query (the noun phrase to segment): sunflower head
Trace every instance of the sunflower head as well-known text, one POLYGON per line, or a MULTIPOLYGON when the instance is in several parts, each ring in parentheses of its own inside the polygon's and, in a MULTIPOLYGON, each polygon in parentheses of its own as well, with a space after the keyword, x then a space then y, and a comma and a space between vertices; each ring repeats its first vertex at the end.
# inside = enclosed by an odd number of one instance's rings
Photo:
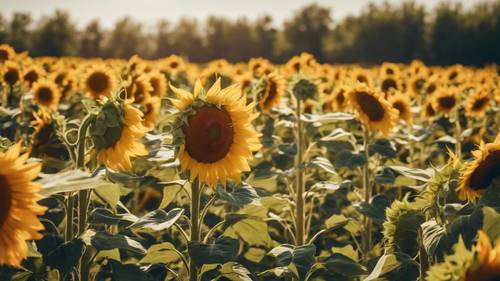
POLYGON ((12 61, 6 61, 2 67, 1 77, 1 81, 5 82, 7 84, 11 87, 15 85, 16 83, 21 82, 22 82, 22 77, 19 66, 18 64, 12 61))
POLYGON ((480 230, 478 233, 478 240, 476 248, 477 256, 476 254, 474 262, 467 270, 465 281, 483 281, 496 280, 500 279, 500 239, 497 243, 495 247, 493 247, 489 237, 484 231, 480 230))
POLYGON ((0 164, 2 168, 0 171, 0 250, 0 265, 7 265, 16 267, 20 267, 21 261, 27 257, 28 251, 26 240, 41 239, 42 235, 38 232, 44 229, 37 217, 45 212, 46 208, 41 206, 37 202, 42 198, 38 193, 41 189, 40 185, 31 182, 37 178, 41 168, 41 164, 34 162, 26 164, 25 163, 30 153, 20 154, 22 144, 18 143, 9 148, 6 152, 0 152, 0 164))
POLYGON ((109 68, 101 64, 97 64, 87 69, 83 76, 82 83, 83 81, 83 89, 87 94, 95 99, 98 99, 105 96, 110 96, 112 91, 116 86, 116 81, 115 77, 109 68))
POLYGON ((13 48, 10 46, 6 44, 0 44, 0 63, 4 63, 6 61, 11 60, 14 58, 16 54, 13 48))
POLYGON ((400 72, 398 64, 385 62, 386 63, 383 63, 380 69, 380 75, 383 76, 397 76, 400 72))
POLYGON ((158 118, 160 114, 161 104, 161 100, 158 96, 154 96, 149 99, 143 102, 142 105, 144 109, 144 125, 149 128, 153 128, 155 125, 155 123, 158 118))
POLYGON ((162 98, 166 92, 167 90, 167 82, 165 76, 160 72, 156 70, 154 70, 148 73, 149 80, 150 86, 151 84, 152 89, 150 93, 151 96, 154 97, 162 98))
POLYGON ((383 98, 382 94, 377 92, 363 84, 358 84, 348 94, 349 103, 357 114, 361 122, 371 130, 379 130, 386 135, 388 135, 396 124, 398 116, 397 110, 392 107, 388 101, 383 98))
POLYGON ((182 170, 189 171, 191 180, 198 179, 203 183, 213 186, 218 182, 225 184, 228 179, 239 181, 241 173, 251 170, 247 162, 254 157, 252 153, 260 148, 260 134, 256 132, 251 123, 258 116, 254 111, 254 103, 247 104, 246 99, 237 84, 221 89, 221 79, 217 79, 208 91, 204 90, 199 79, 195 84, 194 93, 171 86, 173 92, 177 95, 177 99, 172 99, 172 104, 180 110, 176 119, 176 139, 180 141, 178 155, 182 170))
POLYGON ((265 74, 265 71, 271 68, 271 63, 267 59, 259 57, 260 58, 252 58, 248 63, 248 67, 252 73, 256 76, 261 76, 259 75, 265 74))
POLYGON ((149 130, 143 124, 143 113, 138 109, 130 105, 130 101, 125 101, 109 99, 102 106, 97 114, 92 116, 90 128, 90 134, 97 152, 99 162, 109 168, 114 170, 131 171, 132 167, 130 160, 131 157, 146 155, 147 151, 144 145, 140 142, 140 138, 149 130))
POLYGON ((23 80, 25 84, 29 87, 30 87, 41 78, 45 77, 46 73, 44 69, 38 65, 32 64, 32 65, 25 69, 23 73, 23 80))
POLYGON ((299 79, 294 85, 292 91, 293 94, 297 100, 302 100, 313 99, 316 95, 318 88, 316 84, 307 79, 299 79))
POLYGON ((457 189, 460 199, 474 201, 482 195, 491 184, 495 178, 500 177, 500 133, 494 142, 486 144, 481 143, 478 149, 472 152, 474 159, 466 165, 460 179, 459 187, 457 189))
POLYGON ((395 108, 398 112, 399 121, 400 120, 404 120, 406 123, 410 123, 412 119, 411 104, 409 98, 405 95, 401 94, 397 94, 397 95, 390 97, 389 101, 393 108, 395 108))
POLYGON ((465 112, 467 116, 480 117, 484 116, 489 107, 491 101, 491 97, 490 92, 487 88, 483 88, 475 91, 469 94, 466 101, 465 108, 465 112))
POLYGON ((42 107, 43 107, 50 111, 56 109, 58 105, 60 100, 61 94, 56 84, 50 80, 44 79, 34 83, 32 91, 35 102, 42 107))
POLYGON ((151 96, 151 94, 153 90, 153 88, 150 82, 148 75, 144 74, 139 75, 139 76, 132 80, 131 84, 128 88, 127 94, 129 98, 133 100, 134 102, 139 103, 146 102, 151 96))
POLYGON ((459 105, 458 96, 455 90, 447 88, 443 88, 435 94, 433 101, 433 107, 436 111, 437 112, 446 115, 448 115, 459 105))
POLYGON ((391 93, 394 91, 401 91, 402 89, 401 82, 399 78, 395 75, 387 75, 383 76, 380 83, 380 87, 381 91, 385 94, 386 97, 391 93))
POLYGON ((273 74, 266 75, 264 79, 264 85, 262 93, 259 98, 259 105, 262 110, 268 112, 272 110, 272 108, 279 105, 285 92, 286 86, 286 80, 280 75, 276 73, 271 73, 273 74))

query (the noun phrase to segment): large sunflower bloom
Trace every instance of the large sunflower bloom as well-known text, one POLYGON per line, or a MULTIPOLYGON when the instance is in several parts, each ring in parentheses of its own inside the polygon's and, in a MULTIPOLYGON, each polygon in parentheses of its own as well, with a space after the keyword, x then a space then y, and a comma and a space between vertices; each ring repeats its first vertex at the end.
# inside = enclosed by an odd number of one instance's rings
POLYGON ((10 60, 14 58, 16 54, 13 48, 10 46, 6 44, 0 44, 0 63, 4 63, 6 61, 10 60))
POLYGON ((179 149, 179 157, 181 169, 189 171, 191 180, 197 179, 213 187, 218 181, 225 183, 227 179, 240 181, 240 173, 251 170, 248 161, 253 157, 252 152, 258 150, 261 146, 259 139, 260 135, 253 127, 251 123, 258 115, 254 112, 254 103, 247 104, 246 99, 236 83, 221 90, 221 83, 219 78, 206 93, 202 88, 201 81, 196 81, 193 94, 181 89, 170 86, 179 99, 172 99, 172 103, 181 111, 183 143, 179 149))
POLYGON ((95 99, 98 99, 104 96, 109 96, 116 85, 116 81, 115 77, 111 71, 106 66, 102 65, 94 65, 85 72, 83 76, 83 88, 87 94, 95 99))
POLYGON ((53 110, 57 108, 60 100, 61 94, 58 88, 54 82, 49 80, 41 80, 34 83, 32 92, 35 102, 39 105, 49 110, 53 110))
POLYGON ((465 108, 465 112, 467 116, 471 116, 478 117, 484 116, 489 107, 491 101, 490 92, 486 89, 479 89, 468 96, 466 101, 465 108))
POLYGON ((271 111, 274 106, 279 106, 285 91, 286 87, 286 81, 280 74, 273 73, 266 76, 264 80, 265 82, 265 88, 262 96, 259 100, 259 105, 262 110, 267 111, 271 111))
POLYGON ((486 144, 482 142, 477 150, 473 151, 474 160, 467 165, 460 179, 460 183, 457 189, 459 196, 459 198, 474 201, 481 196, 492 182, 494 178, 500 177, 500 133, 494 142, 486 144))
POLYGON ((490 239, 487 234, 483 231, 479 231, 479 238, 477 244, 477 259, 476 264, 473 264, 467 271, 465 281, 481 281, 496 280, 500 279, 500 240, 493 249, 490 239))
POLYGON ((371 130, 380 130, 383 134, 388 135, 396 124, 398 116, 397 110, 392 107, 388 101, 384 99, 380 93, 374 91, 365 85, 360 84, 353 88, 348 95, 349 102, 361 121, 363 123, 371 130))
POLYGON ((91 127, 90 132, 97 150, 97 155, 99 163, 103 164, 110 169, 122 171, 132 171, 131 157, 142 156, 147 154, 146 148, 139 140, 149 129, 144 126, 142 118, 144 116, 140 110, 130 105, 129 101, 122 104, 118 104, 109 100, 103 106, 102 110, 97 116, 95 121, 91 127))
POLYGON ((0 165, 2 168, 0 174, 0 264, 19 267, 22 260, 27 257, 27 247, 26 240, 39 239, 43 236, 38 232, 44 229, 37 217, 45 212, 46 208, 41 206, 37 202, 41 198, 38 193, 41 187, 39 185, 32 182, 38 175, 41 169, 41 164, 32 162, 28 164, 24 164, 30 155, 27 153, 20 156, 21 144, 19 143, 9 148, 5 153, 0 153, 0 165))

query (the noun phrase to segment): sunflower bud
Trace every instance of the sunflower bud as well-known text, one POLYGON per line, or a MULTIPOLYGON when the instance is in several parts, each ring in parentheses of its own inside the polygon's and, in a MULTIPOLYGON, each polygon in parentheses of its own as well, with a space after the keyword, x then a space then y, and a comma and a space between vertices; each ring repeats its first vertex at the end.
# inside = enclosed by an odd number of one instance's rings
POLYGON ((301 79, 294 85, 293 89, 293 93, 296 98, 300 100, 302 100, 313 99, 317 91, 317 86, 313 83, 306 79, 301 79))

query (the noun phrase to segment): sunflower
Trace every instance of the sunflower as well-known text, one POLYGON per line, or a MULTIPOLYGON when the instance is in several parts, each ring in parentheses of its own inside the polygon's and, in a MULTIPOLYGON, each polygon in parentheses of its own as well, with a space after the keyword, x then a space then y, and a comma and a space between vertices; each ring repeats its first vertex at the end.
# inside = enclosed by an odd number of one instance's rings
POLYGON ((475 157, 471 162, 467 164, 460 178, 460 182, 457 189, 460 199, 474 201, 482 195, 495 178, 500 177, 500 135, 499 133, 496 139, 493 143, 485 144, 481 141, 479 148, 471 153, 475 157))
POLYGON ((458 104, 458 99, 457 95, 455 91, 449 88, 443 88, 435 94, 435 96, 433 100, 433 107, 436 111, 445 115, 449 115, 456 107, 458 104))
POLYGON ((4 63, 6 61, 11 60, 14 58, 16 54, 13 48, 10 46, 6 44, 0 44, 0 63, 4 63))
POLYGON ((389 100, 390 104, 398 111, 399 120, 403 120, 407 123, 410 123, 412 119, 411 104, 410 100, 407 96, 400 93, 391 97, 389 100))
POLYGON ((162 73, 157 70, 154 70, 148 73, 149 81, 149 82, 152 88, 150 95, 154 97, 159 97, 159 98, 163 97, 167 90, 167 82, 165 77, 162 73))
POLYGON ((109 68, 101 64, 90 66, 83 75, 83 89, 87 94, 95 99, 98 99, 104 96, 109 96, 114 88, 116 87, 116 82, 115 77, 109 68))
POLYGON ((161 104, 161 100, 158 96, 153 96, 147 100, 142 103, 142 105, 144 108, 144 125, 148 128, 153 128, 157 119, 160 114, 161 104))
POLYGON ((362 83, 368 85, 368 86, 372 84, 371 83, 372 78, 371 74, 368 70, 358 67, 351 73, 351 77, 354 83, 362 83))
POLYGON ((6 61, 3 67, 2 75, 1 76, 1 80, 3 81, 11 87, 15 85, 16 83, 21 82, 22 82, 22 77, 20 71, 19 65, 16 63, 12 61, 6 61))
POLYGON ((142 74, 137 77, 138 78, 133 79, 130 85, 127 90, 127 94, 128 98, 133 99, 134 102, 139 103, 145 102, 151 97, 151 93, 153 90, 153 88, 149 80, 149 78, 146 74, 142 74))
POLYGON ((45 77, 46 73, 44 69, 42 67, 33 64, 27 68, 23 71, 23 80, 26 85, 30 87, 31 87, 34 82, 36 82, 43 77, 45 77))
POLYGON ((439 79, 436 77, 431 77, 427 82, 424 87, 424 94, 428 96, 430 96, 437 92, 440 87, 441 84, 439 79))
POLYGON ((483 116, 488 109, 490 104, 491 99, 490 94, 488 90, 483 88, 484 89, 479 89, 470 94, 467 98, 465 106, 465 112, 467 116, 472 116, 479 117, 483 116))
POLYGON ((398 64, 385 62, 386 63, 383 63, 380 69, 380 75, 383 76, 395 76, 399 75, 400 71, 399 70, 399 66, 397 65, 398 64))
POLYGON ((272 108, 279 105, 281 101, 285 91, 286 87, 286 80, 280 75, 276 73, 271 74, 266 76, 264 80, 265 88, 263 94, 259 99, 259 105, 261 109, 268 112, 272 110, 272 108))
POLYGON ((410 87, 411 90, 414 95, 417 96, 419 95, 424 91, 426 82, 426 78, 422 76, 412 76, 410 79, 409 83, 410 87))
POLYGON ((345 112, 347 108, 348 102, 347 98, 348 90, 347 86, 339 86, 335 91, 333 95, 333 108, 337 111, 341 112, 345 112))
POLYGON ((254 78, 251 72, 248 72, 235 76, 235 80, 238 84, 240 87, 242 92, 245 92, 246 90, 251 88, 252 84, 254 78))
POLYGON ((186 64, 184 60, 180 57, 175 55, 171 55, 163 60, 161 64, 164 70, 168 73, 177 73, 186 69, 186 64))
POLYGON ((421 118, 425 120, 427 120, 436 116, 436 110, 435 110, 432 102, 430 101, 426 101, 424 105, 422 106, 423 110, 421 112, 421 118))
POLYGON ((146 155, 147 151, 144 145, 139 140, 149 129, 143 126, 142 113, 140 110, 130 105, 130 101, 121 102, 108 100, 104 104, 91 125, 90 131, 97 153, 98 162, 111 169, 122 171, 131 171, 132 169, 130 158, 133 157, 146 155))
POLYGON ((489 237, 484 231, 479 230, 478 235, 478 240, 476 246, 471 250, 467 249, 461 236, 459 241, 454 247, 454 253, 445 257, 444 262, 439 263, 432 266, 427 273, 426 281, 433 281, 455 280, 466 281, 491 281, 500 279, 500 241, 493 247, 489 237))
POLYGON ((38 232, 45 229, 36 216, 44 214, 46 208, 41 206, 37 203, 41 198, 38 194, 41 188, 41 186, 32 182, 38 175, 41 169, 41 164, 34 162, 27 164, 25 162, 29 156, 29 152, 20 156, 21 144, 17 143, 11 147, 4 153, 0 152, 0 164, 2 167, 0 174, 0 264, 5 265, 20 267, 21 261, 27 257, 28 248, 25 240, 41 239, 42 235, 38 232))
POLYGON ((245 96, 241 92, 237 83, 221 90, 221 81, 218 79, 206 93, 202 88, 200 80, 195 83, 194 94, 178 88, 170 86, 179 99, 172 99, 172 103, 180 110, 180 116, 182 127, 179 128, 179 134, 183 139, 183 143, 179 148, 179 157, 181 169, 189 171, 191 180, 197 178, 204 183, 213 186, 219 181, 225 184, 227 179, 240 181, 240 173, 251 170, 248 161, 253 157, 252 152, 260 149, 261 145, 259 139, 261 134, 255 131, 251 123, 258 115, 254 112, 254 103, 247 104, 245 96))
POLYGON ((380 88, 383 93, 384 93, 386 97, 393 91, 401 91, 402 89, 401 82, 399 78, 397 76, 393 75, 383 75, 380 84, 380 88))
POLYGON ((299 56, 295 56, 290 59, 289 59, 285 65, 285 70, 286 68, 287 72, 291 74, 300 72, 303 67, 302 64, 301 58, 299 56))
POLYGON ((348 97, 349 103, 357 114, 362 123, 363 123, 371 130, 380 130, 383 134, 388 135, 396 124, 398 114, 397 110, 392 107, 388 101, 383 98, 381 93, 377 92, 362 84, 358 84, 349 92, 348 97))
POLYGON ((252 73, 256 76, 260 76, 260 75, 264 74, 265 70, 269 69, 271 64, 268 59, 262 58, 252 58, 248 63, 248 67, 252 73))
POLYGON ((58 105, 60 100, 61 94, 57 86, 52 80, 43 79, 34 83, 32 91, 35 102, 39 105, 46 108, 50 111, 56 109, 58 105))

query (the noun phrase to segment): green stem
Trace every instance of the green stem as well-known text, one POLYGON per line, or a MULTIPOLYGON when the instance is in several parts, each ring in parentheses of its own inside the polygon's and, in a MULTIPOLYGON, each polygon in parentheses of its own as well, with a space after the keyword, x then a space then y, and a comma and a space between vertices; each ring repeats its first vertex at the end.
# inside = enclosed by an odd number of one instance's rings
MULTIPOLYGON (((362 169, 363 173, 362 179, 362 183, 364 192, 364 202, 368 204, 370 200, 372 193, 369 176, 369 155, 368 151, 369 139, 369 130, 363 125, 363 143, 364 151, 366 162, 362 169)), ((364 218, 364 238, 362 242, 363 246, 363 252, 365 256, 365 260, 367 260, 367 255, 371 248, 372 241, 371 240, 371 222, 366 215, 364 218)))
MULTIPOLYGON (((195 179, 191 186, 192 190, 192 194, 191 199, 192 197, 191 208, 191 233, 190 242, 199 242, 200 240, 199 218, 200 212, 200 199, 201 193, 199 180, 195 179)), ((190 281, 197 281, 197 267, 192 257, 191 256, 190 263, 190 281)))
POLYGON ((70 193, 68 196, 67 202, 66 215, 66 229, 65 238, 66 242, 69 242, 73 237, 73 219, 74 209, 75 197, 70 193))
POLYGON ((455 116, 455 136, 456 142, 455 149, 455 153, 459 160, 460 158, 461 160, 461 153, 462 149, 461 142, 461 136, 462 132, 460 122, 458 110, 457 109, 455 116))
POLYGON ((297 99, 296 115, 297 121, 297 143, 298 147, 296 161, 295 165, 296 167, 296 219, 296 244, 299 246, 303 245, 305 241, 305 212, 304 207, 305 203, 304 196, 303 169, 302 170, 303 158, 303 150, 304 146, 303 133, 303 126, 301 118, 301 100, 297 99))

